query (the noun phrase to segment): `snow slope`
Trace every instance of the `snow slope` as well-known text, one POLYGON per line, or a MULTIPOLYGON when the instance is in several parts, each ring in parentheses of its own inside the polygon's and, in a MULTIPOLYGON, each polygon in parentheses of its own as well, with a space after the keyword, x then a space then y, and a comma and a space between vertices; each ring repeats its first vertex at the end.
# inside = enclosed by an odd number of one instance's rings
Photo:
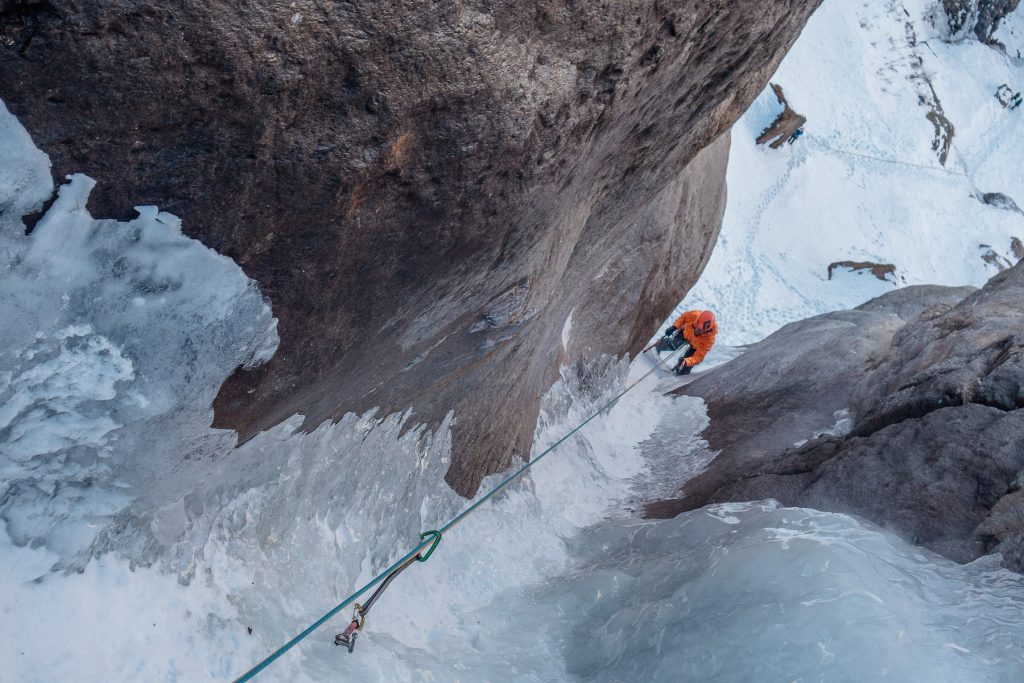
POLYGON ((1001 192, 1024 206, 1024 175, 1017 171, 1024 148, 1024 109, 1005 110, 993 95, 1002 82, 1024 90, 1022 63, 972 39, 951 44, 942 41, 943 25, 929 23, 934 4, 923 0, 860 2, 826 0, 771 80, 782 86, 792 107, 808 118, 803 138, 776 151, 753 141, 781 109, 768 88, 733 129, 728 175, 729 197, 720 238, 702 278, 677 309, 712 308, 720 316, 720 342, 743 345, 762 338, 784 324, 830 310, 853 307, 896 286, 925 283, 981 286, 997 269, 980 258, 989 247, 1009 261, 1011 237, 1024 238, 1024 214, 988 206, 977 199, 979 193, 1001 192), (929 82, 955 129, 952 149, 944 167, 932 147, 934 128, 921 101, 929 82), (845 273, 829 281, 828 264, 845 260, 889 263, 897 267, 892 281, 881 281, 869 274, 845 273))

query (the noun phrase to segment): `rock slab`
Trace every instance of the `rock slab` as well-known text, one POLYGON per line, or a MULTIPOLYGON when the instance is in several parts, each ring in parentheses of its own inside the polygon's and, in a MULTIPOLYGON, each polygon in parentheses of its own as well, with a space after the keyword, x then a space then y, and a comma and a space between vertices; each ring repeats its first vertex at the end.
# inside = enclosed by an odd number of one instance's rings
POLYGON ((712 502, 773 498, 787 504, 860 515, 953 559, 966 562, 991 552, 1001 552, 1005 566, 1024 573, 1024 497, 1020 491, 1024 478, 1024 262, 993 277, 981 291, 952 288, 906 288, 869 302, 859 310, 830 314, 791 325, 753 347, 754 362, 742 356, 682 390, 706 398, 712 418, 708 441, 722 451, 705 472, 684 484, 680 497, 650 505, 649 514, 665 517, 712 502), (825 322, 847 316, 849 335, 866 338, 867 355, 839 345, 825 322), (841 402, 850 412, 850 427, 828 433, 823 425, 828 411, 841 402), (778 391, 774 404, 742 405, 750 384, 778 391), (807 443, 789 445, 803 428, 807 443), (823 362, 827 347, 837 350, 830 362, 823 362), (715 415, 724 411, 723 426, 715 427, 715 415), (791 338, 801 331, 802 343, 795 345, 791 338), (737 428, 749 420, 751 430, 737 428), (815 416, 812 403, 821 403, 815 416))

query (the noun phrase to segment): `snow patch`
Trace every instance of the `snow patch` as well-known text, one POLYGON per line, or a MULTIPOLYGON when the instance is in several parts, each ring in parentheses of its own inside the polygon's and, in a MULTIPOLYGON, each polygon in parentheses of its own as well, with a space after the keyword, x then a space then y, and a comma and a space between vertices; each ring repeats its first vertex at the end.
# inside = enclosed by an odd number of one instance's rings
POLYGON ((561 333, 561 343, 563 351, 567 353, 568 351, 568 345, 570 338, 572 326, 572 316, 576 308, 573 308, 570 312, 565 321, 561 333))
POLYGON ((851 3, 827 0, 816 12, 771 81, 781 84, 795 109, 807 116, 806 133, 797 143, 774 150, 754 145, 754 139, 778 111, 772 90, 766 89, 733 129, 728 174, 729 197, 720 237, 701 279, 667 320, 690 308, 714 309, 719 319, 719 343, 739 345, 757 341, 787 323, 829 311, 853 307, 894 287, 869 275, 846 274, 828 280, 827 264, 845 260, 896 264, 897 284, 983 285, 995 270, 978 255, 977 244, 994 245, 1000 253, 1009 253, 1011 237, 1024 235, 1024 216, 977 202, 978 192, 999 192, 1024 202, 1024 175, 1018 172, 1024 136, 1020 109, 1008 111, 992 95, 1001 82, 1021 83, 1021 67, 1001 53, 974 40, 946 44, 925 17, 931 1, 851 3), (920 103, 917 82, 926 72, 956 133, 948 162, 941 166, 932 147, 934 129, 920 103), (918 38, 915 47, 908 44, 906 24, 909 20, 918 38))

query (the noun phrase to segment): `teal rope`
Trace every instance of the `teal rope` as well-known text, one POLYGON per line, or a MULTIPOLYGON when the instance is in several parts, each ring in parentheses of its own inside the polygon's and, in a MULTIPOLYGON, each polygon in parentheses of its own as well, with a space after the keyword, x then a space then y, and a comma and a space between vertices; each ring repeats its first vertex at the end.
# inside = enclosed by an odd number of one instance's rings
POLYGON ((485 495, 440 529, 441 534, 444 534, 500 490, 533 466, 594 419, 614 405, 621 398, 654 372, 659 367, 674 356, 686 346, 684 345, 660 361, 647 372, 592 414, 577 426, 555 442, 535 458, 524 465, 493 488, 485 495))
POLYGON ((610 408, 620 399, 686 346, 684 345, 656 364, 647 372, 592 414, 582 422, 547 448, 538 456, 524 465, 499 483, 486 494, 437 531, 426 532, 420 536, 427 538, 400 559, 382 572, 281 647, 240 677, 235 679, 234 683, 244 683, 251 679, 347 606, 353 603, 355 599, 380 582, 396 569, 415 558, 426 546, 432 546, 423 561, 431 554, 443 535, 503 488, 525 472, 598 416, 610 408))

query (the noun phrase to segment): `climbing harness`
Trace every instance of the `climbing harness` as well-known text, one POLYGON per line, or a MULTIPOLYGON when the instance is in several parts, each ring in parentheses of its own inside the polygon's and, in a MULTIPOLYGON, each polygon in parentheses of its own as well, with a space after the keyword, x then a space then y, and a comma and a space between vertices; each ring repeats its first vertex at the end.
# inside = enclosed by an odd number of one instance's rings
POLYGON ((665 337, 665 336, 655 339, 653 342, 643 349, 642 353, 646 353, 653 348, 660 347, 666 338, 674 339, 678 337, 681 331, 677 328, 670 337, 665 337))
POLYGON ((354 605, 353 616, 346 630, 336 636, 334 644, 344 646, 352 652, 358 634, 365 624, 366 615, 376 600, 397 576, 415 561, 426 561, 438 546, 443 535, 454 527, 498 492, 548 455, 594 419, 609 409, 656 370, 676 355, 680 349, 660 360, 649 370, 535 457, 500 482, 484 495, 439 529, 422 533, 420 543, 394 563, 248 671, 233 682, 244 683, 250 680, 289 650, 349 605, 354 605), (353 604, 356 598, 380 583, 365 605, 353 604))
POLYGON ((418 553, 391 572, 376 589, 364 605, 355 604, 352 618, 349 625, 344 632, 337 634, 334 641, 336 646, 345 646, 349 654, 353 652, 357 636, 364 627, 368 615, 373 605, 397 576, 415 561, 425 562, 435 550, 441 539, 441 533, 435 529, 419 535, 421 539, 431 536, 432 543, 425 554, 418 553))
POLYGON ((672 373, 677 376, 688 374, 688 371, 682 373, 683 365, 683 360, 691 355, 691 351, 692 347, 682 334, 681 330, 677 329, 670 335, 664 336, 647 347, 644 352, 652 348, 659 354, 670 350, 674 355, 682 350, 682 354, 677 365, 671 369, 672 373))

